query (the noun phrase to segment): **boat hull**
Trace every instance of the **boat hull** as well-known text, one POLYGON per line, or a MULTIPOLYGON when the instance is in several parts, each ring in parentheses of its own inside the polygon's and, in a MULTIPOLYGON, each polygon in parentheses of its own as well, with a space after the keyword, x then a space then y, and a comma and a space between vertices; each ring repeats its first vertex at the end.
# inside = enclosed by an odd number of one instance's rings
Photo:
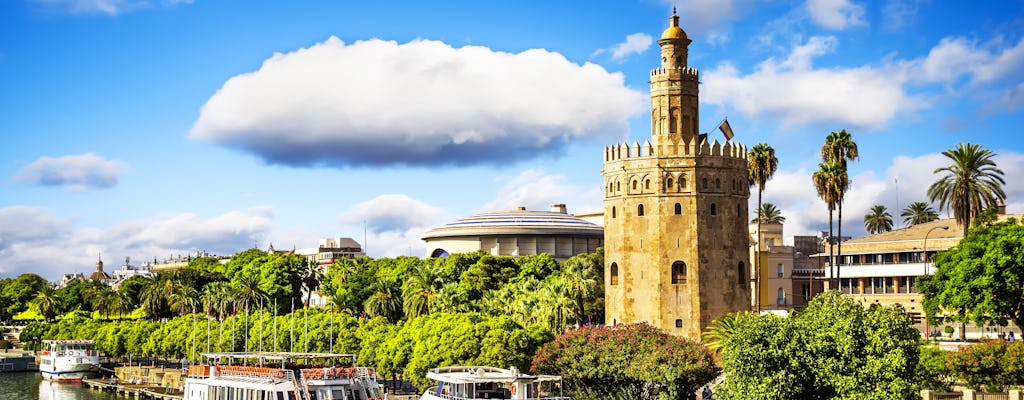
POLYGON ((96 371, 92 370, 75 370, 71 371, 41 371, 43 379, 54 381, 80 381, 85 378, 90 378, 96 376, 96 371))

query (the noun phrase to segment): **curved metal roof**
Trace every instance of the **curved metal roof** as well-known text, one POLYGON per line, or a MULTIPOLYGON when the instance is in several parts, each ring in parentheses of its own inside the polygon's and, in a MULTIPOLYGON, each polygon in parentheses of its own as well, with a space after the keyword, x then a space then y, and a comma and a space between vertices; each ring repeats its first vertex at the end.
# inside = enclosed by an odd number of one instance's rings
POLYGON ((603 228, 597 225, 566 213, 546 211, 529 211, 520 209, 509 211, 479 213, 466 218, 460 219, 429 231, 422 238, 423 240, 454 237, 475 236, 533 235, 567 235, 590 236, 603 236, 603 228))

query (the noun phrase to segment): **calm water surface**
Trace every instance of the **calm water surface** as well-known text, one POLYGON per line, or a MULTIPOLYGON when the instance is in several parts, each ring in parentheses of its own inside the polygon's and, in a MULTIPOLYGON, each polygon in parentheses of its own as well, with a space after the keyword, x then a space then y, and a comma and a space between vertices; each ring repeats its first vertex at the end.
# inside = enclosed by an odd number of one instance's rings
MULTIPOLYGON (((59 383, 42 380, 40 372, 18 372, 14 373, 0 373, 0 399, 5 400, 109 400, 119 399, 115 394, 91 390, 79 383, 59 383)), ((127 396, 118 400, 130 399, 127 396)))

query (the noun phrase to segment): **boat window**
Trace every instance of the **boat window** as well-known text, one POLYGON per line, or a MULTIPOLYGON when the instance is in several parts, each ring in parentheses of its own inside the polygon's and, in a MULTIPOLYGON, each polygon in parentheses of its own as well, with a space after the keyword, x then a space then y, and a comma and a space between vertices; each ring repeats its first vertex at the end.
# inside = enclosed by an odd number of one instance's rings
POLYGON ((340 390, 336 389, 331 392, 331 399, 334 400, 346 399, 344 392, 344 390, 340 390))

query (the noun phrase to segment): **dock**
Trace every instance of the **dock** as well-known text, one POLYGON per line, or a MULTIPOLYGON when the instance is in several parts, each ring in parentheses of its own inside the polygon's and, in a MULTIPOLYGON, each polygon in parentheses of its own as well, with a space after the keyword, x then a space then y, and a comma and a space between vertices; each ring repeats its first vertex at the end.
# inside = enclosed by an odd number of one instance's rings
POLYGON ((134 384, 114 383, 109 379, 83 379, 83 383, 91 389, 115 393, 122 396, 128 396, 143 399, 174 400, 183 400, 183 393, 178 390, 151 384, 134 384))
POLYGON ((36 357, 29 352, 17 351, 12 350, 0 352, 0 372, 11 372, 34 371, 38 371, 38 362, 36 357))

